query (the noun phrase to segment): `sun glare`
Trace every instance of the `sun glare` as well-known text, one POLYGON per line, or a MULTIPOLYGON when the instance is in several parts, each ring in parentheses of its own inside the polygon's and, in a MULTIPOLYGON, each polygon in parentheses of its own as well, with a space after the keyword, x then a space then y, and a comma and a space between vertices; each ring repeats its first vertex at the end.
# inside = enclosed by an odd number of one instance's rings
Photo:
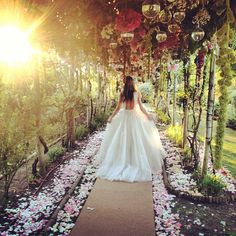
POLYGON ((30 43, 28 39, 28 34, 19 29, 17 26, 10 25, 7 26, 1 26, 0 29, 0 62, 6 63, 9 65, 16 65, 21 64, 26 62, 30 59, 34 52, 33 48, 30 43))

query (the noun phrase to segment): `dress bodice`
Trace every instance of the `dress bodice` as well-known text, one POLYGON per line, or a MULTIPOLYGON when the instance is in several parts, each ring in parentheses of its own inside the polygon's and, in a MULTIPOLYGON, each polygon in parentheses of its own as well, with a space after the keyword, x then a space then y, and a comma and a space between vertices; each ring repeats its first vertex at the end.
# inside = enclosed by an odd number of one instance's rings
POLYGON ((134 107, 131 109, 126 109, 126 102, 123 102, 123 103, 122 107, 126 110, 134 110, 138 104, 138 92, 134 92, 133 95, 134 107))

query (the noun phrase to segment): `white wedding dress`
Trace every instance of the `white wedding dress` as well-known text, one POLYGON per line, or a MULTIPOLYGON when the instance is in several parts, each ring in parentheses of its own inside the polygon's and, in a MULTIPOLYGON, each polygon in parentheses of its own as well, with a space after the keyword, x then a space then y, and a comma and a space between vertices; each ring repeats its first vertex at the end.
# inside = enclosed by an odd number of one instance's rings
POLYGON ((140 109, 138 102, 138 93, 134 92, 134 109, 130 110, 125 110, 125 102, 118 114, 113 118, 111 123, 108 123, 105 132, 104 138, 97 156, 97 161, 101 164, 97 172, 97 177, 110 180, 115 180, 132 182, 137 181, 148 181, 152 180, 152 172, 161 171, 163 163, 164 151, 162 147, 158 131, 153 121, 147 118, 140 109))

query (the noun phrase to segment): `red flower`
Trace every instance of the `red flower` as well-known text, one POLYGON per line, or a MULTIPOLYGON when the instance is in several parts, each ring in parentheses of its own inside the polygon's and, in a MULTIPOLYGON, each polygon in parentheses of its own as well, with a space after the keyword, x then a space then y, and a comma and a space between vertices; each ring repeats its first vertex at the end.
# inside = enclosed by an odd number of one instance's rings
POLYGON ((170 36, 169 34, 167 40, 163 42, 158 44, 158 49, 161 50, 167 49, 169 50, 178 48, 179 44, 179 40, 177 36, 178 35, 171 34, 170 36))
POLYGON ((136 51, 138 47, 138 43, 137 42, 133 40, 130 44, 130 47, 132 51, 136 51))
POLYGON ((143 26, 141 26, 136 29, 136 30, 140 37, 142 38, 146 35, 147 31, 143 26))
POLYGON ((137 12, 132 9, 128 8, 121 11, 120 13, 116 18, 116 29, 121 32, 129 32, 135 30, 141 23, 142 16, 141 14, 137 12))

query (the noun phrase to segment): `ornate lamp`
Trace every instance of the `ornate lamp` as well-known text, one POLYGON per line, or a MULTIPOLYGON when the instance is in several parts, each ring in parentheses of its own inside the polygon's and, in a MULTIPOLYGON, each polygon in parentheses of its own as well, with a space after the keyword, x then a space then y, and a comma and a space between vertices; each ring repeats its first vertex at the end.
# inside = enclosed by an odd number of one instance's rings
POLYGON ((145 17, 149 19, 153 19, 157 16, 161 9, 161 8, 159 0, 145 0, 142 4, 142 12, 145 17))
POLYGON ((158 31, 156 37, 157 41, 160 43, 166 41, 167 37, 167 35, 165 31, 158 31))
POLYGON ((110 44, 109 44, 112 49, 113 47, 113 49, 117 47, 117 43, 115 42, 110 42, 110 44))
POLYGON ((169 22, 170 22, 170 21, 172 18, 172 13, 168 10, 170 9, 163 9, 160 13, 159 18, 160 22, 161 22, 165 24, 169 22))
POLYGON ((197 27, 191 34, 192 39, 197 42, 201 41, 203 39, 205 35, 205 33, 203 29, 199 27, 197 27))
POLYGON ((175 23, 170 23, 172 24, 168 25, 168 29, 170 33, 178 33, 180 30, 180 26, 179 25, 175 23))
POLYGON ((123 32, 125 33, 121 33, 121 35, 120 35, 123 42, 128 43, 132 41, 134 37, 134 33, 132 32, 123 32))
POLYGON ((181 11, 179 12, 175 12, 173 16, 176 22, 180 23, 184 20, 185 16, 185 12, 181 11))

